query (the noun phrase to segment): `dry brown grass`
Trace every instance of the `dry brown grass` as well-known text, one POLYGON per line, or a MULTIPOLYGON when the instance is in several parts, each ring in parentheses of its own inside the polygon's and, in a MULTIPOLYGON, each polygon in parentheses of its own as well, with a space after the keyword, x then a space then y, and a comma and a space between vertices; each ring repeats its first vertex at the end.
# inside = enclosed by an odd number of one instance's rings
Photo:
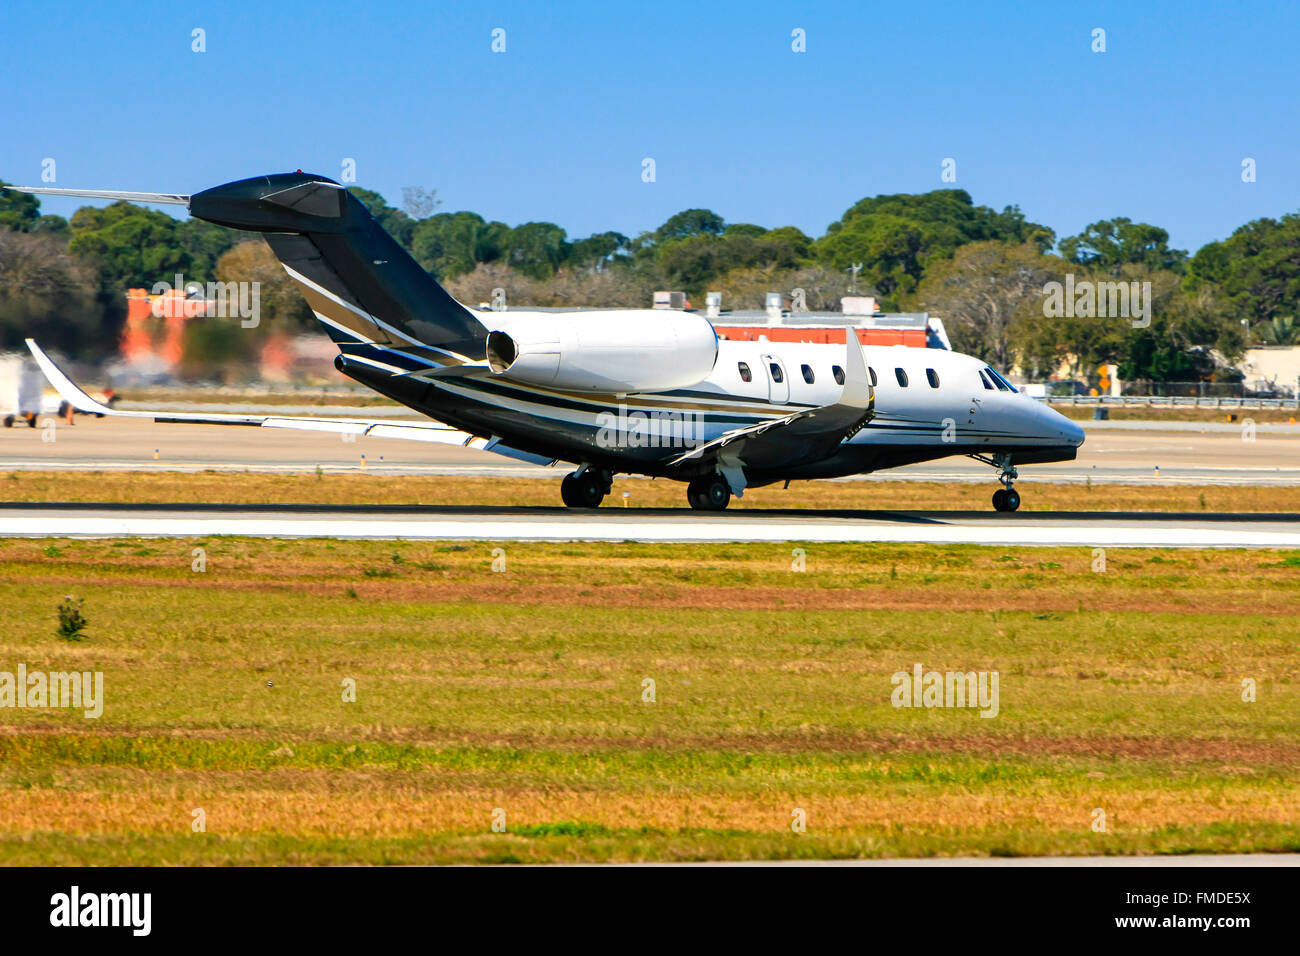
MULTIPOLYGON (((59 471, 21 471, 0 478, 0 500, 14 502, 60 502, 381 505, 406 505, 468 507, 559 507, 559 474, 553 479, 399 476, 376 474, 304 474, 59 471)), ((1228 486, 1165 484, 1124 485, 1035 482, 1031 479, 1021 481, 1024 511, 1237 512, 1295 513, 1300 510, 1300 489, 1289 486, 1228 486)), ((994 482, 932 482, 893 480, 793 482, 787 490, 778 485, 748 490, 743 499, 734 499, 731 508, 845 510, 989 510, 994 482)), ((625 508, 623 493, 628 491, 627 508, 685 508, 685 486, 677 481, 618 478, 604 508, 625 508)))

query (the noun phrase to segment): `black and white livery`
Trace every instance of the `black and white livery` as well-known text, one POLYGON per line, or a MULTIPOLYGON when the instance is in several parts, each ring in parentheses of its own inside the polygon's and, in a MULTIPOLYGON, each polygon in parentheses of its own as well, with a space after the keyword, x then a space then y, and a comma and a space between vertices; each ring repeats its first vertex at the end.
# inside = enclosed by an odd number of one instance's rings
POLYGON ((229 227, 262 233, 339 349, 335 364, 340 372, 427 417, 421 422, 121 411, 97 404, 65 376, 34 341, 28 344, 45 374, 64 398, 82 411, 177 421, 316 430, 469 445, 538 464, 571 463, 577 467, 561 482, 561 497, 569 507, 597 507, 620 472, 683 480, 691 507, 718 511, 750 487, 781 481, 854 475, 961 454, 995 466, 1003 485, 993 496, 997 510, 1016 511, 1021 499, 1013 484, 1019 464, 1072 460, 1085 437, 1081 427, 1016 390, 997 371, 975 358, 946 350, 861 346, 854 331, 846 329, 846 345, 727 341, 698 313, 668 310, 599 310, 565 313, 474 310, 453 299, 372 217, 362 203, 341 185, 325 177, 298 172, 243 179, 191 195, 6 187, 26 192, 184 204, 192 216, 229 227))

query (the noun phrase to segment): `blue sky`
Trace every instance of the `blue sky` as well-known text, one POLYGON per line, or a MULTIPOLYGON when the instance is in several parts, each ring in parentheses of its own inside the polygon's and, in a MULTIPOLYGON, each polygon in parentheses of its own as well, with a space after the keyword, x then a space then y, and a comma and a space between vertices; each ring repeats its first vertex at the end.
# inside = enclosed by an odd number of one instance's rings
MULTIPOLYGON (((1300 129, 1296 108, 1300 5, 1283 3, 675 3, 443 3, 431 5, 278 1, 274 3, 24 3, 6 7, 0 97, 4 112, 0 179, 39 184, 42 159, 55 158, 59 186, 189 192, 244 176, 300 168, 340 178, 344 158, 356 159, 357 181, 399 204, 403 185, 436 187, 445 211, 468 209, 511 224, 537 219, 558 222, 575 238, 609 228, 633 235, 688 207, 707 206, 733 222, 797 226, 815 236, 862 196, 940 188, 941 161, 956 160, 957 183, 983 205, 1019 204, 1027 216, 1069 236, 1094 220, 1122 215, 1168 228, 1174 246, 1193 250, 1254 218, 1300 210, 1300 129), (205 29, 207 53, 191 53, 192 29, 205 29), (491 30, 506 30, 506 53, 491 52, 491 30), (1257 182, 1240 180, 1245 156, 1257 161, 1257 182), (791 52, 793 29, 806 30, 807 53, 791 52), (1092 30, 1105 28, 1107 52, 1092 53, 1092 30), (656 183, 640 179, 645 156, 656 160, 656 183)), ((80 201, 45 200, 44 211, 68 215, 80 201)))

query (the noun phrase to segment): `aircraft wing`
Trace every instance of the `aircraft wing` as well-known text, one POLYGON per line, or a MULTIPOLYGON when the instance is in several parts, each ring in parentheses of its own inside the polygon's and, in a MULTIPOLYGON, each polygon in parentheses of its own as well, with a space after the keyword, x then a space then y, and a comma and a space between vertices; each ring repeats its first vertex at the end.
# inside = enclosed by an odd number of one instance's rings
POLYGON ((498 439, 475 436, 435 421, 400 421, 332 418, 265 414, 177 413, 162 411, 135 411, 114 409, 94 400, 72 381, 31 338, 26 343, 45 376, 61 397, 76 409, 105 416, 148 418, 161 423, 204 423, 304 430, 431 442, 466 446, 494 452, 538 464, 551 464, 553 460, 529 454, 500 444, 498 439))
POLYGON ((845 380, 838 400, 832 404, 761 422, 729 431, 676 457, 668 464, 675 465, 697 459, 702 460, 715 459, 735 492, 742 493, 745 486, 743 466, 759 467, 818 460, 832 454, 839 444, 857 432, 874 415, 874 397, 869 381, 860 343, 854 328, 846 328, 845 380))

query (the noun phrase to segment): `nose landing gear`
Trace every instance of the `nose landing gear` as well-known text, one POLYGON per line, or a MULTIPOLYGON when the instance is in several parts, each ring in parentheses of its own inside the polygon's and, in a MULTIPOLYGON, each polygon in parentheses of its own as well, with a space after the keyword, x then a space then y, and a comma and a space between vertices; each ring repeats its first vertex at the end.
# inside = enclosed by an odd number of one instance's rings
POLYGON ((1020 494, 1011 486, 994 491, 992 501, 996 510, 1006 512, 1013 512, 1017 510, 1020 504, 1020 494))
POLYGON ((999 452, 991 456, 973 455, 976 459, 1000 469, 998 479, 1004 486, 996 491, 992 497, 993 507, 1000 512, 1013 512, 1019 509, 1021 497, 1012 484, 1018 477, 1018 473, 1011 461, 1011 454, 1007 452, 999 452))

